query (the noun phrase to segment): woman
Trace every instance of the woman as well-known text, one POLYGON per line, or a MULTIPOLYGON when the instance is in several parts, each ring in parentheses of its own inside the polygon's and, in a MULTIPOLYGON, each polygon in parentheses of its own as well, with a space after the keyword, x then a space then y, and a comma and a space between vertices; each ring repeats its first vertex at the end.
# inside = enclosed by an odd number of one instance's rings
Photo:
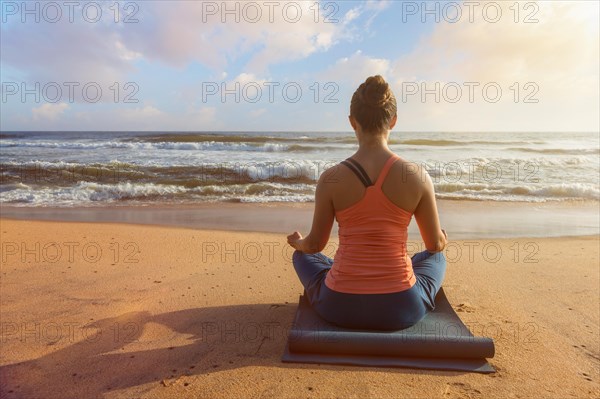
POLYGON ((445 274, 446 262, 442 252, 447 242, 447 235, 440 227, 432 181, 426 171, 394 154, 388 147, 389 134, 397 120, 396 100, 389 86, 380 75, 370 77, 357 89, 352 98, 349 120, 358 140, 359 149, 353 156, 323 173, 318 182, 315 197, 315 211, 311 232, 304 239, 298 231, 288 236, 288 243, 294 248, 293 263, 310 304, 326 321, 349 328, 392 330, 410 327, 435 307, 434 299, 441 286, 445 274), (417 254, 410 258, 407 254, 407 230, 414 214, 427 250, 417 254), (328 242, 335 217, 339 225, 339 247, 333 260, 320 253, 328 242))

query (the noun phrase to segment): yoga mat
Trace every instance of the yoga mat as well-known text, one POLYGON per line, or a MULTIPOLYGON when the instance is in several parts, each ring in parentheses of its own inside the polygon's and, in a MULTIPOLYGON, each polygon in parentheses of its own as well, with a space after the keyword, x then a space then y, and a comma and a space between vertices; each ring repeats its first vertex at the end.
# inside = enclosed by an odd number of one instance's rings
POLYGON ((375 331, 347 329, 326 322, 313 310, 305 296, 301 296, 295 318, 282 359, 283 362, 355 365, 359 366, 404 367, 425 369, 466 371, 484 373, 494 373, 494 368, 485 360, 494 356, 494 344, 492 339, 483 337, 475 337, 460 319, 451 306, 442 288, 435 298, 436 308, 416 324, 409 328, 396 331, 375 331))

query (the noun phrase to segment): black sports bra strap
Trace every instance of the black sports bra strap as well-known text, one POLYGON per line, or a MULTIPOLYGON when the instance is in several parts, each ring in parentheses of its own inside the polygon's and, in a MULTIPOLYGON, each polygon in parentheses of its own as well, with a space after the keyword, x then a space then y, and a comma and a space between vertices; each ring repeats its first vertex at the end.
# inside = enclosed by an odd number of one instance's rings
POLYGON ((347 161, 354 161, 350 158, 347 160, 340 162, 349 168, 361 181, 365 187, 368 187, 373 185, 370 180, 368 176, 360 166, 356 163, 358 165, 358 169, 354 164, 355 160, 353 163, 347 161))
POLYGON ((357 168, 361 173, 365 179, 368 183, 369 186, 372 186, 373 184, 370 179, 370 178, 366 172, 358 162, 352 158, 348 158, 348 162, 349 160, 353 165, 357 167, 357 168))

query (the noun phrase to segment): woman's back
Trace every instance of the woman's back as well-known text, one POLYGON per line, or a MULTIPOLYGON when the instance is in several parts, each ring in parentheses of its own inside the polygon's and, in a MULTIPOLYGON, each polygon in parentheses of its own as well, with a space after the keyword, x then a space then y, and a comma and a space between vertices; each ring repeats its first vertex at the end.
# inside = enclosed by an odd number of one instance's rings
POLYGON ((382 159, 372 159, 376 162, 365 162, 365 168, 352 157, 337 167, 347 169, 335 171, 336 178, 330 177, 334 187, 331 194, 339 227, 340 244, 335 256, 333 267, 326 277, 325 283, 331 289, 339 292, 359 294, 378 294, 404 291, 416 284, 410 259, 407 253, 407 229, 412 217, 410 205, 418 193, 413 190, 397 190, 415 185, 412 178, 403 182, 393 179, 387 194, 383 186, 391 180, 390 175, 397 175, 398 169, 404 169, 404 162, 394 154, 381 154, 387 157, 377 173, 373 173, 382 159), (408 204, 410 211, 399 206, 408 204))
MULTIPOLYGON (((387 152, 379 154, 372 154, 362 155, 358 153, 352 156, 353 160, 360 164, 373 183, 379 177, 386 163, 390 156, 396 156, 397 160, 391 165, 388 173, 383 180, 381 189, 384 194, 392 203, 410 213, 414 213, 423 193, 423 170, 417 164, 406 161, 391 152, 387 152)), ((336 184, 327 184, 335 211, 339 212, 359 202, 363 197, 366 191, 364 184, 360 181, 352 170, 344 165, 339 164, 329 170, 326 182, 336 184)))

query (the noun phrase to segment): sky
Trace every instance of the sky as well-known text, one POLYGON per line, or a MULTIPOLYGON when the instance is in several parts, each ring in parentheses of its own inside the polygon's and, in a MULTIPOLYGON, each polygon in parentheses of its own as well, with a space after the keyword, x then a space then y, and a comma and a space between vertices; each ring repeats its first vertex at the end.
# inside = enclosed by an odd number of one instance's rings
POLYGON ((398 101, 398 131, 435 132, 599 131, 599 45, 599 2, 595 1, 315 1, 80 1, 0 1, 0 78, 1 82, 0 129, 4 131, 53 130, 132 131, 349 131, 348 115, 351 95, 368 76, 380 74, 390 83, 398 101))

